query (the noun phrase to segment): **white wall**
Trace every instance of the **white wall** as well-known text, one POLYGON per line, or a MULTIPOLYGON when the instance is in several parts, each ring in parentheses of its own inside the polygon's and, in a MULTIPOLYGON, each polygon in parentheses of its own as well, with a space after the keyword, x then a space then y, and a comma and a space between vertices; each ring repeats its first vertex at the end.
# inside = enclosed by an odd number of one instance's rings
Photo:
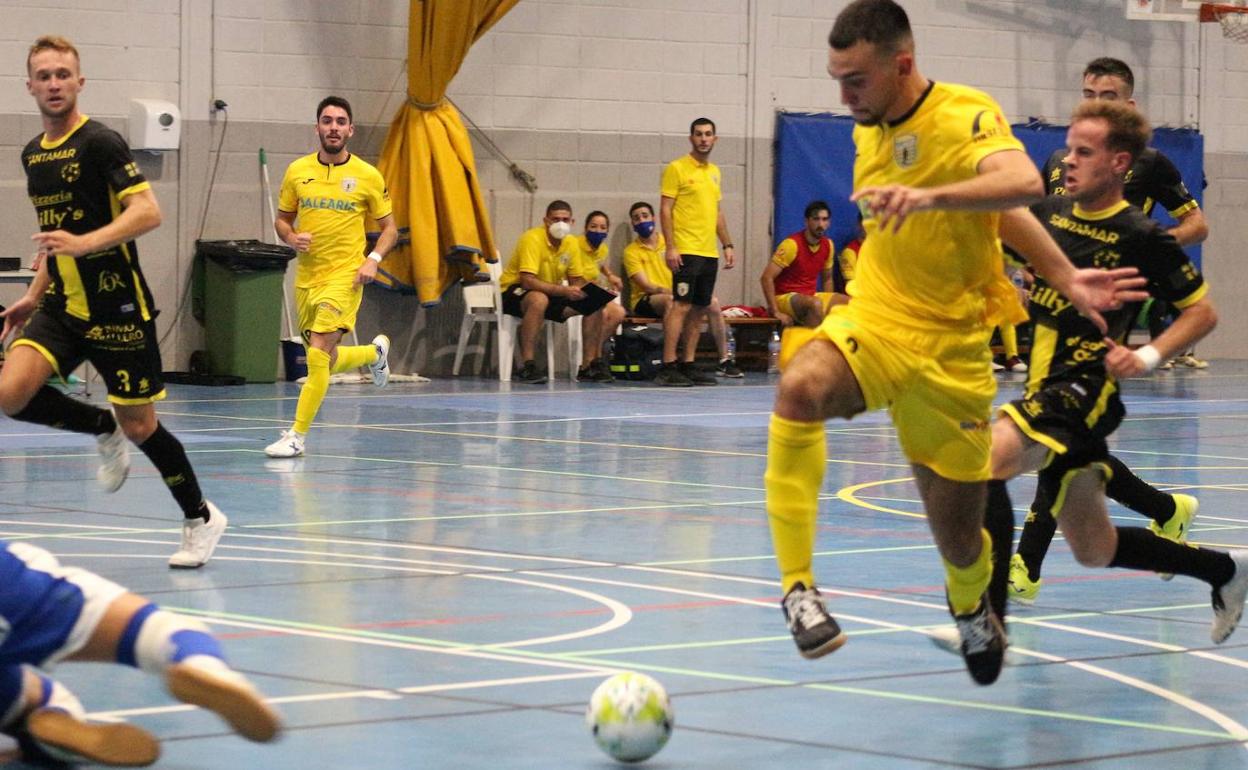
MULTIPOLYGON (((719 279, 721 300, 758 302, 756 279, 770 248, 771 143, 775 110, 837 110, 837 87, 826 75, 826 35, 843 2, 808 0, 524 0, 472 49, 449 95, 516 163, 536 176, 540 189, 532 197, 509 177, 505 165, 478 146, 478 162, 504 252, 551 198, 566 197, 580 213, 603 207, 619 224, 633 199, 655 200, 662 164, 687 150, 687 124, 701 114, 716 119, 722 137, 713 157, 724 170, 726 211, 745 265, 719 279)), ((255 237, 262 228, 256 149, 267 148, 275 181, 289 160, 312 149, 311 113, 320 97, 334 91, 352 99, 360 128, 354 149, 374 159, 389 121, 403 97, 407 7, 397 0, 65 0, 36 3, 0 0, 6 24, 0 37, 0 144, 0 203, 0 224, 16 243, 33 227, 16 152, 39 128, 24 82, 25 48, 36 35, 54 30, 78 42, 88 80, 83 109, 122 128, 130 97, 155 97, 179 102, 187 119, 182 151, 141 160, 166 210, 166 227, 144 238, 140 248, 161 307, 174 308, 202 217, 205 237, 255 237), (204 188, 223 129, 224 149, 208 215, 203 217, 204 188), (229 127, 207 108, 213 97, 229 102, 229 127)), ((1060 123, 1078 98, 1079 73, 1087 59, 1106 54, 1128 60, 1138 73, 1140 103, 1157 125, 1199 125, 1206 136, 1209 183, 1205 200, 1213 230, 1204 261, 1223 313, 1222 326, 1201 350, 1212 355, 1247 357, 1248 271, 1237 253, 1248 232, 1241 210, 1248 201, 1248 47, 1225 44, 1215 26, 1126 21, 1119 0, 908 0, 922 71, 931 78, 964 82, 990 91, 1015 121, 1039 116, 1060 123)), ((417 313, 396 300, 386 324, 416 320, 409 364, 425 370, 441 368, 458 305, 452 289, 443 308, 417 313)), ((199 343, 197 326, 185 323, 165 346, 169 366, 180 366, 199 343)), ((619 251, 628 234, 618 226, 612 242, 619 251)))

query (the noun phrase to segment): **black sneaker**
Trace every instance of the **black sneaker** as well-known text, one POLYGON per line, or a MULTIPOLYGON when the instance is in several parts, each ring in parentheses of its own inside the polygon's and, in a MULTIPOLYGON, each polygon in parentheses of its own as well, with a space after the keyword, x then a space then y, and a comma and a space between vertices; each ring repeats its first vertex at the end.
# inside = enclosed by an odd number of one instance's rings
POLYGON ((1007 642, 1004 629, 997 615, 992 611, 988 595, 984 593, 975 611, 965 615, 953 615, 961 640, 961 652, 972 679, 979 685, 989 685, 996 681, 1002 668, 1007 642))
POLYGON ((781 604, 789 628, 800 654, 807 659, 815 659, 828 654, 843 646, 848 638, 827 610, 822 597, 816 588, 807 588, 800 582, 792 587, 782 600, 781 604))
POLYGON ((516 379, 520 382, 526 384, 542 384, 547 382, 547 376, 538 370, 534 360, 530 360, 525 362, 516 379))
POLYGON ((710 386, 717 385, 717 379, 712 375, 702 370, 693 362, 683 362, 679 364, 680 371, 694 386, 710 386))
POLYGON ((605 358, 599 357, 590 365, 593 370, 592 378, 594 382, 605 383, 609 383, 614 382, 615 378, 612 374, 608 363, 605 358))
POLYGON ((735 358, 729 357, 719 362, 716 369, 716 375, 721 377, 732 378, 743 378, 744 374, 739 368, 736 363, 735 358))
POLYGON ((670 387, 691 387, 694 383, 686 376, 681 371, 675 363, 663 363, 655 377, 654 382, 659 385, 670 387))
POLYGON ((588 382, 595 381, 595 375, 596 373, 592 366, 583 366, 577 369, 576 378, 576 382, 588 382))

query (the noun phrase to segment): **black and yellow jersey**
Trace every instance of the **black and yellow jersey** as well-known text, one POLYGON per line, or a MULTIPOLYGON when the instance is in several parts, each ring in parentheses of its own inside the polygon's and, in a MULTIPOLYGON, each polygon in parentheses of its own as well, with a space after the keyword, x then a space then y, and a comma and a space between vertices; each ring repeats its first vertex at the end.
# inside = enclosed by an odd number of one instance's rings
MULTIPOLYGON (((1125 180, 1124 197, 1129 203, 1140 208, 1146 215, 1150 215, 1155 205, 1159 202, 1173 218, 1177 219, 1192 210, 1199 208, 1199 204, 1183 182, 1180 172, 1171 160, 1155 148, 1146 148, 1129 170, 1125 180)), ((1068 152, 1065 148, 1060 148, 1051 154, 1043 170, 1047 195, 1065 195, 1065 181, 1066 167, 1063 160, 1068 152)))
MULTIPOLYGON (((1088 212, 1070 198, 1050 196, 1030 208, 1077 268, 1136 267, 1146 280, 1149 294, 1183 309, 1204 297, 1208 289, 1200 273, 1172 235, 1140 209, 1124 201, 1103 211, 1088 212)), ((1107 352, 1104 336, 1123 342, 1141 306, 1136 302, 1115 310, 1102 312, 1110 330, 1105 336, 1039 275, 1030 297, 1030 308, 1035 327, 1027 392, 1033 393, 1049 381, 1091 374, 1105 377, 1103 361, 1107 352)))
MULTIPOLYGON (((42 135, 31 140, 22 151, 22 164, 27 176, 27 191, 36 211, 41 231, 63 230, 79 236, 110 224, 122 212, 122 199, 151 188, 138 168, 124 139, 115 131, 85 116, 67 135, 51 143, 42 135)), ((151 319, 154 312, 153 298, 141 272, 135 242, 131 241, 78 258, 55 254, 47 263, 51 281, 42 306, 84 320, 151 319)))

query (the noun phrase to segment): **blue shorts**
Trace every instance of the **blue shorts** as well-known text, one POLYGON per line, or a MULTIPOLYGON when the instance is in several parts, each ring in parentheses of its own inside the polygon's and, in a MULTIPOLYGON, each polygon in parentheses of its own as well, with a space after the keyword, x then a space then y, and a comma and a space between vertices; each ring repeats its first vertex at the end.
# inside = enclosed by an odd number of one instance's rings
POLYGON ((29 664, 44 668, 75 653, 86 644, 110 604, 127 591, 120 586, 85 570, 61 566, 53 555, 42 549, 26 543, 8 543, 0 541, 0 634, 0 665, 29 664))

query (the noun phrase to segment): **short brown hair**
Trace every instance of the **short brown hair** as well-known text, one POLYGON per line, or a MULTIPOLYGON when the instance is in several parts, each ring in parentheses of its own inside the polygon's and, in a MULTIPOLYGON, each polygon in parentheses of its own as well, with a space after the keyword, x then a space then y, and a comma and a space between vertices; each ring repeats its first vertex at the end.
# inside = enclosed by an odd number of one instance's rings
POLYGON ((38 37, 30 47, 28 52, 27 65, 28 75, 31 71, 31 61, 34 55, 45 50, 52 50, 73 55, 76 61, 80 61, 79 53, 75 46, 65 37, 53 35, 45 35, 38 37))
POLYGON ((1109 125, 1105 144, 1112 152, 1128 152, 1133 162, 1143 153, 1152 137, 1152 130, 1146 118, 1136 109, 1123 102, 1100 100, 1088 100, 1079 103, 1072 114, 1071 121, 1102 119, 1109 125))

